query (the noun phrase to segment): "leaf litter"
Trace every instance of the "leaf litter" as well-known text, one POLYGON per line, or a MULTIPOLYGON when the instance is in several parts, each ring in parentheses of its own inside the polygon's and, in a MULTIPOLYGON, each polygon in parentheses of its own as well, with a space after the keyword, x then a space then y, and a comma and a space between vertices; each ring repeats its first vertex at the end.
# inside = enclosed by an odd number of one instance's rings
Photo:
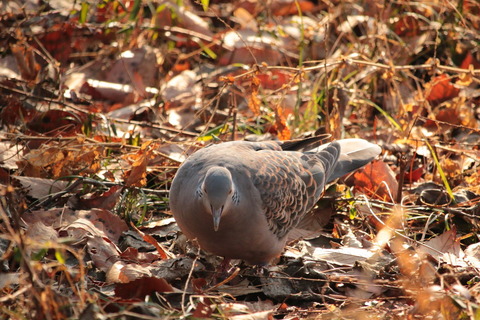
POLYGON ((380 3, 375 1, 320 3, 304 0, 266 3, 251 1, 182 1, 109 1, 102 3, 52 1, 46 4, 14 1, 0 3, 0 43, 5 52, 0 59, 0 293, 0 317, 4 319, 175 319, 179 318, 256 319, 475 319, 479 316, 480 113, 480 54, 478 50, 480 6, 476 1, 417 3, 380 3), (199 249, 181 234, 168 209, 168 188, 179 164, 192 152, 217 141, 286 139, 326 133, 333 138, 360 137, 380 144, 384 151, 380 159, 327 188, 322 199, 296 230, 283 255, 264 268, 247 265, 240 261, 226 262, 199 249))

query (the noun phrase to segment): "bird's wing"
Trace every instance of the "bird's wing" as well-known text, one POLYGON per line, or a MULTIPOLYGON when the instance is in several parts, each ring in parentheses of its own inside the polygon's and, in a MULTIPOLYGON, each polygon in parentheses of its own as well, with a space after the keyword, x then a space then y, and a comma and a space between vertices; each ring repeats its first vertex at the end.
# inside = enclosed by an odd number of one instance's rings
POLYGON ((338 143, 331 143, 328 147, 317 153, 309 153, 263 150, 256 154, 259 160, 257 169, 251 168, 252 172, 253 182, 260 194, 263 209, 271 231, 280 238, 285 237, 291 229, 297 225, 307 211, 311 209, 320 197, 326 181, 333 171, 340 153, 340 147, 338 143))

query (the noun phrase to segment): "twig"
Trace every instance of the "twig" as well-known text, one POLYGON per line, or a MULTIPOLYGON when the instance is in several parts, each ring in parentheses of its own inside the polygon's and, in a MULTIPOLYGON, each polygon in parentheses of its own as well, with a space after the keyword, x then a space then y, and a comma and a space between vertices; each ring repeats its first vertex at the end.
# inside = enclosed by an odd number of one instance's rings
POLYGON ((198 251, 194 258, 192 262, 192 266, 191 267, 187 278, 185 282, 184 288, 182 294, 181 303, 182 313, 184 317, 186 314, 185 305, 185 301, 187 292, 188 284, 189 284, 193 274, 194 268, 195 270, 195 265, 198 259, 198 257, 200 253, 200 249, 198 249, 198 251))
MULTIPOLYGON (((385 64, 363 60, 347 57, 342 57, 332 61, 324 60, 316 61, 317 65, 309 67, 304 67, 300 68, 281 66, 272 66, 264 65, 260 68, 254 66, 249 70, 241 74, 233 77, 236 79, 241 78, 258 71, 259 70, 281 70, 294 73, 298 73, 319 70, 324 70, 330 67, 346 64, 348 65, 353 64, 374 67, 379 69, 396 71, 409 70, 418 70, 422 69, 429 70, 436 70, 434 69, 462 74, 480 75, 480 69, 465 69, 442 65, 436 60, 432 63, 428 64, 393 66, 385 64)), ((310 63, 307 60, 304 64, 310 63)), ((353 55, 354 57, 359 55, 353 55)))

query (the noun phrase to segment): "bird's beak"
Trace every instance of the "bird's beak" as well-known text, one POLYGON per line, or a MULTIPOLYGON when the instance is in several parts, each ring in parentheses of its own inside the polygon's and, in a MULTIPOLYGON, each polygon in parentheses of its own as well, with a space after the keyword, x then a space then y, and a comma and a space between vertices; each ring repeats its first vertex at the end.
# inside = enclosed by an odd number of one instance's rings
POLYGON ((221 218, 221 217, 223 210, 223 205, 222 207, 215 209, 212 206, 211 211, 212 209, 213 223, 214 231, 218 231, 221 218))

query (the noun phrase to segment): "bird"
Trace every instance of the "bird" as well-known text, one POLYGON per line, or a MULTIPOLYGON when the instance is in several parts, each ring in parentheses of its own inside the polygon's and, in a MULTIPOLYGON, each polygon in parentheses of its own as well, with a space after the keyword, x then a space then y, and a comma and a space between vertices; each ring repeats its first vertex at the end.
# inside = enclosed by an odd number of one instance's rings
POLYGON ((251 142, 247 141, 233 141, 210 145, 195 152, 182 163, 172 181, 169 194, 170 209, 181 231, 188 239, 196 241, 202 249, 226 259, 240 259, 252 265, 268 265, 274 259, 280 256, 285 246, 289 233, 295 228, 321 197, 327 184, 371 162, 382 151, 379 146, 362 139, 343 139, 324 144, 320 141, 325 137, 318 136, 296 140, 251 142))

